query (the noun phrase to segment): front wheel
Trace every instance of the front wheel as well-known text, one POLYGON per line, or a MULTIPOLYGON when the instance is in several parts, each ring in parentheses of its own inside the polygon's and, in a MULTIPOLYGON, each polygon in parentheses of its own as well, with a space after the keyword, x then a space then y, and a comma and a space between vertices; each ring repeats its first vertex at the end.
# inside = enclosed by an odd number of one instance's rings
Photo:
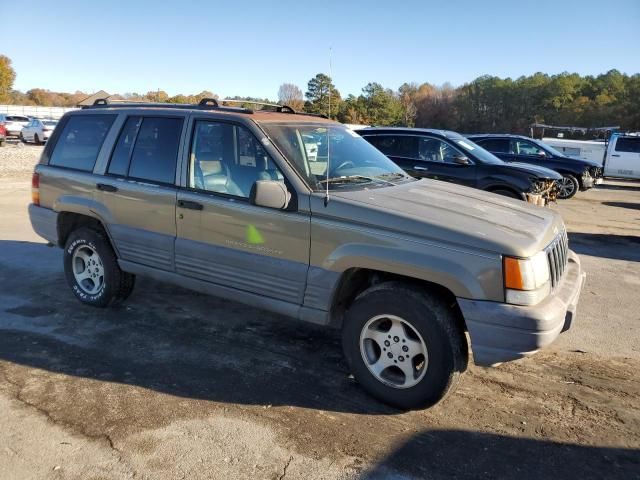
POLYGON ((575 176, 569 175, 563 175, 562 179, 557 181, 558 189, 558 199, 567 199, 572 198, 576 194, 579 189, 579 183, 575 176))
POLYGON ((40 145, 41 143, 39 138, 37 134, 34 134, 34 142, 36 145, 40 145))
POLYGON ((64 252, 64 266, 66 279, 74 294, 83 303, 97 307, 105 307, 126 299, 131 293, 134 287, 135 276, 120 270, 116 257, 107 238, 100 232, 87 228, 80 228, 72 233, 67 240, 64 252))
POLYGON ((383 402, 402 409, 424 408, 436 404, 454 389, 460 374, 467 368, 468 350, 465 336, 457 324, 454 312, 448 305, 418 287, 414 287, 397 282, 388 282, 370 288, 356 299, 347 313, 342 335, 344 354, 355 378, 366 391, 383 402))

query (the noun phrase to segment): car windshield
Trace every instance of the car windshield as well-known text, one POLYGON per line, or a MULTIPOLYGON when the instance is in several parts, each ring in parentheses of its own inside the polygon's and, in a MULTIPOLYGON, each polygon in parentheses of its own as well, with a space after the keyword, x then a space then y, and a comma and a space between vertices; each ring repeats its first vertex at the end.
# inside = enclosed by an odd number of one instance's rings
POLYGON ((448 138, 457 146, 477 159, 482 163, 487 164, 503 164, 505 162, 469 139, 460 135, 448 136, 448 138))
POLYGON ((339 124, 315 123, 263 123, 262 126, 270 138, 292 165, 307 181, 314 190, 321 191, 326 189, 382 187, 414 180, 382 153, 353 131, 339 124))
POLYGON ((563 157, 566 155, 561 152, 557 150, 553 147, 542 142, 537 140, 533 140, 534 143, 542 149, 551 154, 554 156, 558 156, 563 157))

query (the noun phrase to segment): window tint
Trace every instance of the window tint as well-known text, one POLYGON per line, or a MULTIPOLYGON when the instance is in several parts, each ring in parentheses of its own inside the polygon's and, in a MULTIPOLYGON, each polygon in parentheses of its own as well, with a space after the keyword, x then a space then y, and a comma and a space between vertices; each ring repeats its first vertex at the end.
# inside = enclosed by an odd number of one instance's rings
POLYGON ((129 117, 124 125, 112 154, 108 169, 108 173, 112 175, 126 176, 128 171, 129 163, 133 149, 133 146, 139 129, 142 122, 142 117, 129 117))
POLYGON ((487 140, 475 141, 485 149, 491 152, 500 153, 510 153, 510 141, 507 139, 489 139, 487 140))
POLYGON ((258 180, 274 180, 285 181, 283 176, 273 161, 253 134, 243 127, 225 123, 205 121, 196 121, 191 150, 189 172, 189 187, 248 198, 253 184, 258 180))
POLYGON ((385 135, 375 136, 365 136, 364 138, 386 155, 410 158, 418 158, 418 141, 419 137, 413 136, 397 136, 385 135))
POLYGON ((145 117, 137 135, 128 173, 128 177, 160 183, 175 184, 177 156, 183 120, 177 118, 155 117, 145 117))
POLYGON ((640 153, 640 137, 619 137, 616 143, 615 151, 624 152, 640 153))
POLYGON ((76 115, 69 118, 55 146, 49 162, 50 165, 65 167, 86 171, 92 171, 101 147, 108 132, 115 119, 116 115, 76 115))
POLYGON ((457 156, 462 156, 467 157, 461 151, 444 141, 438 139, 426 137, 421 137, 419 147, 419 157, 421 160, 446 163, 455 163, 453 159, 457 156))
POLYGON ((519 140, 515 142, 516 146, 516 150, 517 154, 522 155, 540 155, 546 153, 542 149, 531 143, 524 141, 519 140))

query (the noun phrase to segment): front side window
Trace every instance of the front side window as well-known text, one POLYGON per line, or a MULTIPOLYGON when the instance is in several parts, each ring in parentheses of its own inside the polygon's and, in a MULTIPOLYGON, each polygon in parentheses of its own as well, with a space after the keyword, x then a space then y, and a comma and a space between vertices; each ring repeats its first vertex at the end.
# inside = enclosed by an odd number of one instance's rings
POLYGON ((251 132, 242 126, 221 122, 200 120, 195 123, 190 154, 189 177, 189 187, 200 190, 231 195, 244 198, 249 198, 251 190, 257 180, 269 180, 284 181, 284 177, 261 144, 251 132))
POLYGON ((542 156, 546 154, 543 149, 529 142, 518 140, 516 142, 515 140, 516 152, 519 155, 523 155, 542 156))
POLYGON ((182 118, 154 117, 144 117, 136 137, 127 177, 148 181, 167 184, 175 184, 177 157, 183 122, 182 118))
POLYGON ((339 124, 306 122, 302 123, 265 123, 261 125, 271 139, 292 166, 314 191, 322 191, 327 188, 331 189, 350 188, 377 188, 391 185, 398 182, 414 181, 383 153, 355 132, 339 124))
POLYGON ((76 115, 69 118, 59 137, 49 161, 50 165, 75 169, 89 172, 93 170, 97 157, 105 138, 115 119, 116 115, 76 115))
POLYGON ((615 151, 623 152, 640 153, 640 137, 619 137, 616 143, 615 151))
POLYGON ((457 157, 464 157, 466 156, 459 150, 449 144, 448 143, 438 139, 426 137, 422 137, 420 140, 420 146, 419 155, 421 160, 444 163, 455 163, 454 159, 457 157))

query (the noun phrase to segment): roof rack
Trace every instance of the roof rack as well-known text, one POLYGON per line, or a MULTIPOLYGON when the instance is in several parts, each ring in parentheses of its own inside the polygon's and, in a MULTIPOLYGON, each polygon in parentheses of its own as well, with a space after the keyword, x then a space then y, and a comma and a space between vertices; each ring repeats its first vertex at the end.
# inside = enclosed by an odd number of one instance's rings
POLYGON ((298 112, 291 107, 287 105, 274 104, 265 102, 258 102, 247 100, 242 100, 228 99, 218 100, 214 98, 204 98, 200 100, 198 104, 187 104, 152 102, 148 102, 121 100, 103 99, 96 99, 92 105, 87 105, 80 107, 83 109, 106 108, 151 107, 155 107, 179 109, 188 109, 215 110, 239 113, 253 114, 255 110, 247 108, 224 106, 219 103, 245 103, 266 106, 275 108, 274 112, 318 117, 323 118, 329 118, 325 115, 321 114, 298 112))

